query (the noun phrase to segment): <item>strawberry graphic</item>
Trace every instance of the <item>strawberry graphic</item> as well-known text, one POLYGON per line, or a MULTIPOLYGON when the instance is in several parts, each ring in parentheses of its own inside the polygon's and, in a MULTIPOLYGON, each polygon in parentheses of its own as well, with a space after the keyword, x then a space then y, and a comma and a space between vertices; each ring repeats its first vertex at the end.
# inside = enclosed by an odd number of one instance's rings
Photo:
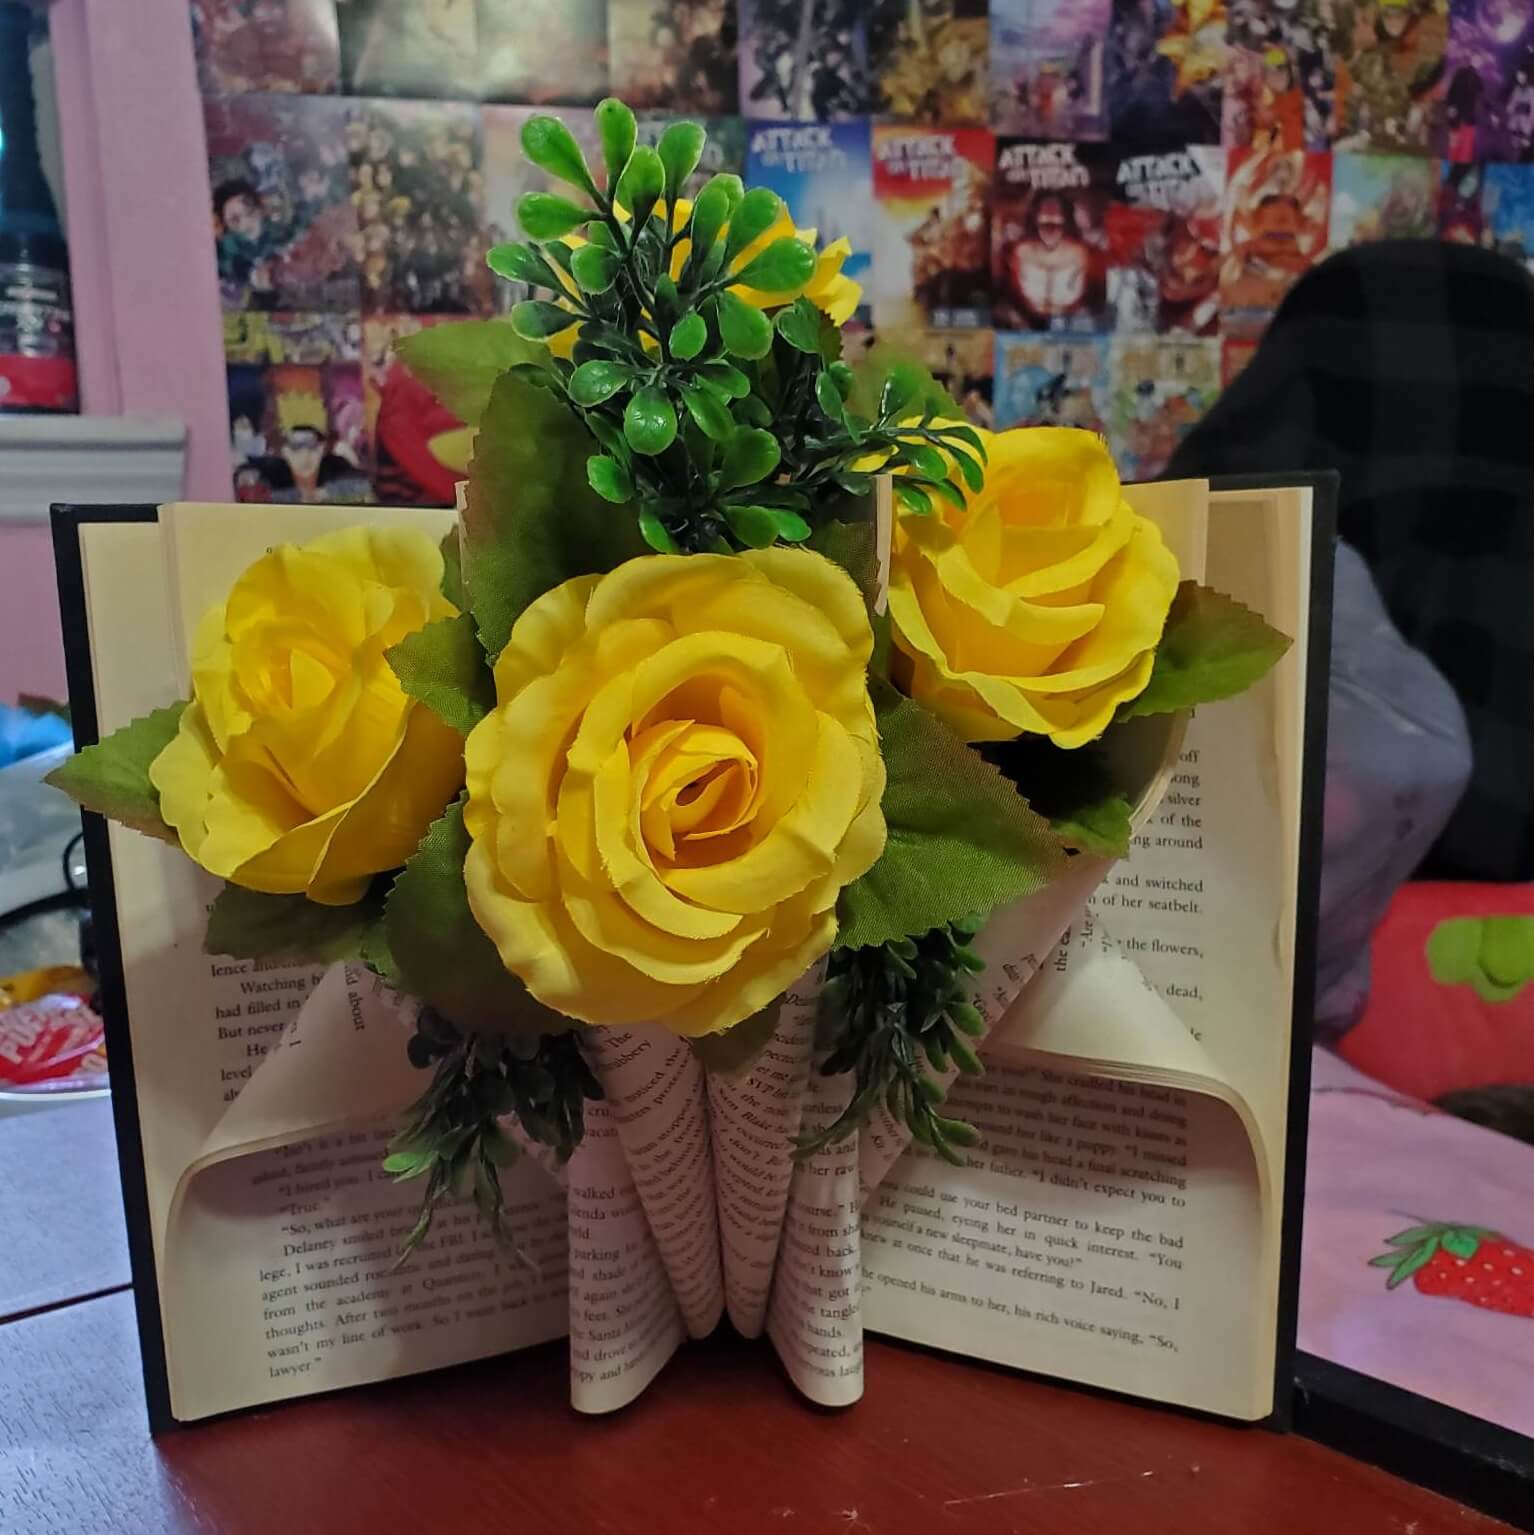
POLYGON ((1410 1278, 1420 1293, 1455 1298, 1489 1310, 1534 1319, 1534 1248, 1523 1246, 1490 1229, 1447 1223, 1423 1223, 1388 1238, 1391 1250, 1370 1260, 1373 1266, 1391 1269, 1386 1289, 1394 1289, 1410 1278))

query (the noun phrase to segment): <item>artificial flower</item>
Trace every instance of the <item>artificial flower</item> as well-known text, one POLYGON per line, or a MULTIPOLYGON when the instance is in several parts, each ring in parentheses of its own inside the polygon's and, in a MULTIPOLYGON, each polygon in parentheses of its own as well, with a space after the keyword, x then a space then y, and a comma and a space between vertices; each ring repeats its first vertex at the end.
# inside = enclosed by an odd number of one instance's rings
POLYGON ((471 908, 510 970, 546 1005, 589 1023, 618 1025, 648 1018, 690 1037, 725 1030, 766 1006, 832 946, 838 892, 870 867, 884 847, 883 766, 865 678, 873 640, 862 596, 843 570, 810 551, 774 548, 741 555, 642 556, 604 575, 573 578, 538 599, 520 616, 494 668, 498 705, 469 735, 466 884, 471 908))
POLYGON ((440 593, 444 562, 435 542, 416 529, 350 527, 299 546, 278 546, 243 572, 222 604, 210 610, 197 631, 192 664, 192 694, 175 736, 149 768, 163 815, 191 859, 237 886, 275 894, 303 894, 320 904, 343 905, 359 900, 373 874, 402 865, 463 782, 462 739, 425 706, 404 693, 384 652, 429 622, 456 612, 440 593))
POLYGON ((1048 736, 1060 747, 1079 747, 1103 733, 1118 706, 1144 691, 1179 578, 1177 563, 1154 524, 1131 510, 1107 447, 1091 432, 1070 428, 1032 428, 982 435, 988 455, 982 490, 966 493, 963 511, 935 498, 933 514, 900 513, 893 540, 889 604, 900 661, 896 679, 968 741, 1006 740, 1028 732, 1048 736))

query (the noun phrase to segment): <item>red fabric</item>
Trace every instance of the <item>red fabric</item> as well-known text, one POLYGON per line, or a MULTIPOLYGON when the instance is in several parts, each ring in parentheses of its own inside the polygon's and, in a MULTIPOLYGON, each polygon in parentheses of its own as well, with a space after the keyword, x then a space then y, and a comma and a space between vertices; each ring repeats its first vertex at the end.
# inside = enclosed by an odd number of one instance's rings
POLYGON ((1534 916, 1534 885, 1423 882, 1405 884, 1397 892, 1372 941, 1370 996, 1362 1021, 1341 1041, 1340 1052, 1354 1067, 1400 1091, 1428 1101, 1450 1091, 1499 1083, 1534 1083, 1534 977, 1507 1001, 1485 1002, 1469 984, 1442 985, 1431 976, 1425 950, 1430 934, 1445 919, 1502 915, 1534 916))

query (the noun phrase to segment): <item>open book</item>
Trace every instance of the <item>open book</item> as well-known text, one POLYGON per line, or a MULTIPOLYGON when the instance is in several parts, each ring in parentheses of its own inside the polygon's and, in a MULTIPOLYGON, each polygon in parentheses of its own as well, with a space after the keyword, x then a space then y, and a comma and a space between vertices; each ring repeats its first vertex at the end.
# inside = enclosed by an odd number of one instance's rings
MULTIPOLYGON (((1111 869, 1080 860, 1081 886, 1038 954, 1018 952, 999 922, 987 930, 988 1071, 951 1100, 986 1138, 959 1170, 903 1145, 887 1122, 795 1169, 786 1141, 839 1109, 848 1084, 812 1074, 816 972, 788 994, 772 1043, 744 1082, 705 1074, 687 1046, 658 1030, 603 1031, 591 1052, 608 1100, 592 1107, 586 1140, 563 1168, 534 1147, 504 1177, 505 1204, 525 1261, 507 1262, 467 1206, 446 1211, 409 1265, 394 1261, 418 1211, 418 1187, 393 1182, 378 1165, 401 1111, 425 1086, 405 1058, 409 1009, 365 970, 274 966, 205 955, 202 926, 217 885, 169 846, 86 817, 118 1131, 151 1420, 158 1426, 570 1338, 572 1402, 602 1412, 632 1401, 687 1336, 705 1336, 726 1312, 743 1333, 766 1332, 806 1395, 836 1405, 861 1394, 861 1329, 1250 1421, 1282 1409, 1289 1377, 1303 1095, 1309 925, 1313 920, 1330 568, 1329 486, 1224 488, 1188 499, 1143 486, 1129 492, 1148 516, 1166 502, 1167 533, 1184 562, 1297 638, 1292 653, 1258 689, 1190 720, 1160 808, 1140 829, 1131 859, 1111 869), (1060 926, 1099 879, 1095 903, 1051 955, 1060 926)), ((304 540, 359 518, 359 509, 179 507, 58 510, 56 540, 77 738, 82 745, 185 693, 188 632, 238 572, 275 542, 304 540)), ((446 533, 453 514, 368 508, 366 516, 446 533)))

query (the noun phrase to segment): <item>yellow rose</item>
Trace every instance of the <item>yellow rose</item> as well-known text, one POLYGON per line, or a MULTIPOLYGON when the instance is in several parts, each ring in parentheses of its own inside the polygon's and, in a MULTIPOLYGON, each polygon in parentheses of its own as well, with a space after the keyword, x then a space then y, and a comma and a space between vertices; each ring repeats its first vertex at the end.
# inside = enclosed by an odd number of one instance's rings
POLYGON ((1108 450, 1095 434, 1073 428, 1034 428, 982 435, 988 452, 984 485, 962 512, 935 497, 933 515, 900 514, 895 531, 889 600, 902 685, 968 741, 1007 740, 1024 733, 1046 734, 1060 747, 1078 747, 1100 736, 1119 705, 1144 691, 1180 574, 1155 525, 1130 509, 1108 450))
POLYGON ((463 783, 462 738, 427 708, 404 693, 383 653, 408 635, 456 610, 439 594, 444 565, 436 543, 417 530, 350 527, 300 546, 280 545, 244 571, 223 603, 206 614, 194 641, 192 699, 181 716, 178 734, 150 766, 163 816, 197 864, 232 883, 261 892, 304 895, 321 904, 344 905, 361 898, 372 875, 402 865, 463 783))
POLYGON ((470 906, 507 965, 545 1005, 591 1024, 659 1022, 682 1035, 726 1030, 769 1003, 832 945, 838 892, 870 867, 884 847, 883 768, 865 677, 873 639, 862 597, 844 571, 809 551, 775 548, 733 556, 653 556, 634 559, 605 575, 570 580, 534 602, 519 618, 494 670, 499 704, 469 735, 466 881, 470 906))

